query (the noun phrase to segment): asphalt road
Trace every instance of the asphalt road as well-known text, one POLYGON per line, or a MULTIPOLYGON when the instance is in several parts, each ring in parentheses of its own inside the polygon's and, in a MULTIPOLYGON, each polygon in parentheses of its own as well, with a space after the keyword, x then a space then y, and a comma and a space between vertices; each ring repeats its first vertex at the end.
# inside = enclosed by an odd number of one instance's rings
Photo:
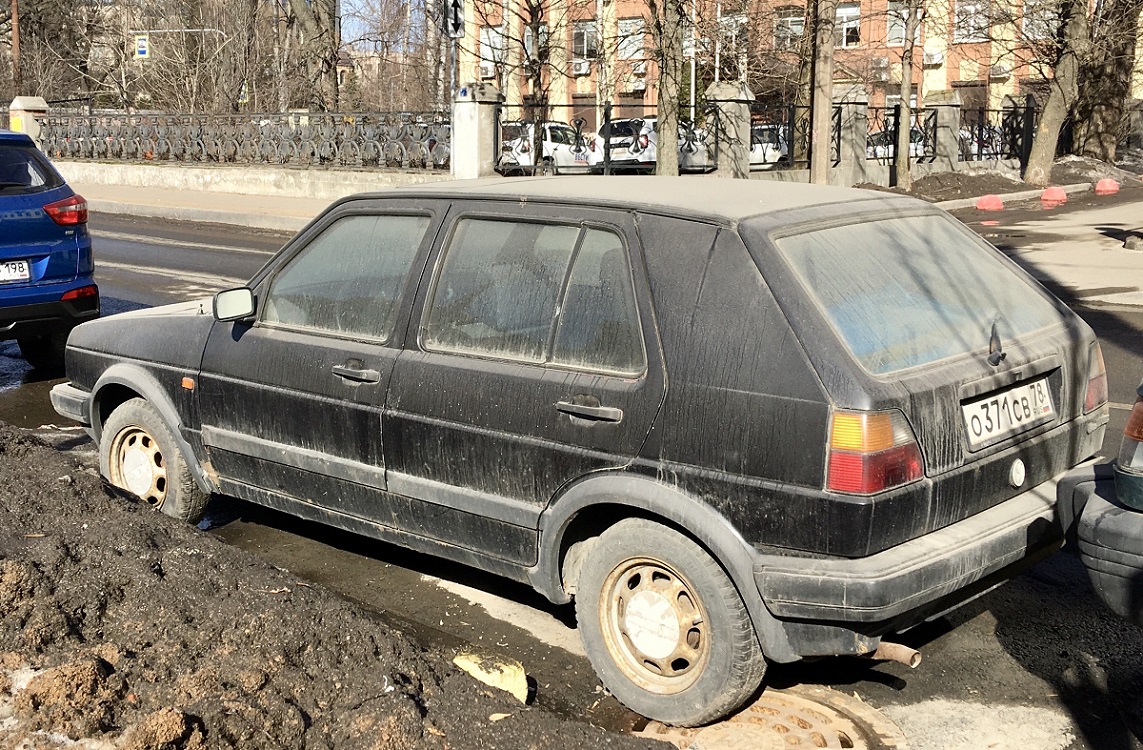
MULTIPOLYGON (((769 685, 818 684, 856 695, 898 723, 912 747, 924 750, 1130 749, 1143 747, 1143 633, 1108 614, 1096 599, 1074 550, 1066 549, 1023 576, 939 620, 899 638, 924 653, 919 669, 855 659, 833 659, 771 668, 769 685)), ((353 599, 434 643, 451 645, 473 640, 519 659, 537 683, 537 700, 551 709, 620 731, 642 723, 602 691, 579 646, 571 607, 554 607, 525 587, 456 565, 230 501, 211 510, 211 533, 353 599)), ((233 228, 94 215, 98 279, 105 301, 105 313, 198 297, 245 281, 286 240, 284 235, 233 228)), ((1102 337, 1114 407, 1104 452, 1113 453, 1143 368, 1143 308, 1096 308, 1079 299, 1069 301, 1102 337)), ((31 428, 62 423, 47 404, 47 390, 59 379, 45 380, 25 367, 14 344, 0 342, 0 419, 31 428)), ((62 447, 93 460, 91 444, 73 430, 40 429, 62 447)))

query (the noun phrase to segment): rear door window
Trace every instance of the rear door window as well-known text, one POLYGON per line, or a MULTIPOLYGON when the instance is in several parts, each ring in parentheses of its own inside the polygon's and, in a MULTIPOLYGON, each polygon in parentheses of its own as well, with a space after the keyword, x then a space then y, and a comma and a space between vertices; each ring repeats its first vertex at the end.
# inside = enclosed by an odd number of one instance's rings
POLYGON ((45 158, 34 148, 29 146, 0 144, 0 195, 26 193, 61 186, 63 182, 53 169, 48 165, 45 158))
POLYGON ((646 359, 628 256, 621 237, 608 230, 570 225, 473 219, 460 220, 443 257, 421 338, 427 350, 445 351, 613 373, 634 374, 644 371, 646 359))
POLYGON ((776 245, 855 358, 872 374, 882 375, 988 347, 993 323, 1002 339, 1018 337, 1063 321, 1062 315, 1048 297, 1011 269, 992 249, 954 221, 940 215, 893 218, 816 230, 778 238, 776 245))

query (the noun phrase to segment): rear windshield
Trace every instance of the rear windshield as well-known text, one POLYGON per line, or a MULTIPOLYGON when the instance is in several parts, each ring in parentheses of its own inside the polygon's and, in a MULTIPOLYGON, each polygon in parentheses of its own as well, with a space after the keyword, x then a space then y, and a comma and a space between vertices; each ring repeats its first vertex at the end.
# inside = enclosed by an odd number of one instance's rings
POLYGON ((605 123, 598 133, 604 138, 617 137, 633 137, 637 131, 635 121, 627 120, 622 120, 605 123))
POLYGON ((988 347, 994 322, 1002 342, 1062 321, 1061 313, 1045 295, 1011 270, 995 251, 953 220, 940 215, 886 219, 825 229, 779 238, 776 244, 854 356, 869 372, 881 375, 988 347))
POLYGON ((42 154, 33 147, 19 144, 8 144, 0 143, 0 195, 25 193, 57 187, 63 183, 55 170, 51 168, 42 154))

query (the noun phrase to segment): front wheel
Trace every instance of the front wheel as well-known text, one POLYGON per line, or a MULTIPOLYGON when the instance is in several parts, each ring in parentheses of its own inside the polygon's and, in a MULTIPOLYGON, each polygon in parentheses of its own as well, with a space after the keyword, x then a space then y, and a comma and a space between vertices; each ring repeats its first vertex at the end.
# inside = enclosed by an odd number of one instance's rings
POLYGON ((195 524, 204 516, 209 496, 197 486, 170 429, 153 405, 140 397, 127 401, 115 409, 104 425, 100 446, 100 471, 112 485, 128 492, 164 514, 195 524))
POLYGON ((741 706, 760 686, 767 664, 742 599, 721 566, 693 540, 658 523, 643 519, 627 519, 606 530, 589 552, 580 572, 575 602, 578 625, 585 650, 601 680, 617 699, 644 716, 672 725, 695 726, 711 722, 741 706))

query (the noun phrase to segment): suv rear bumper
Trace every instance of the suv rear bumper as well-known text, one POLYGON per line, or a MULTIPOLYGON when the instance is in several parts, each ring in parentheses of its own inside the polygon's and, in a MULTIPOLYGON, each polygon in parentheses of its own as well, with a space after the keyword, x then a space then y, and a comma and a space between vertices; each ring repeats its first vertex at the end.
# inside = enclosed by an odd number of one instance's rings
POLYGON ((945 604, 945 598, 955 594, 963 601, 988 588, 988 580, 996 573, 1036 558, 1061 546, 1065 529, 1071 519, 1062 519, 1057 510, 1057 486, 1065 474, 1061 474, 1001 504, 939 530, 862 559, 812 559, 763 554, 755 559, 754 580, 770 612, 778 617, 830 622, 852 626, 891 623, 894 629, 907 623, 893 622, 905 615, 918 614, 917 621, 960 602, 951 602, 930 613, 926 605, 945 604))
POLYGON ((0 307, 0 340, 6 340, 44 335, 61 330, 68 330, 78 324, 99 317, 100 309, 99 295, 71 299, 0 307))

